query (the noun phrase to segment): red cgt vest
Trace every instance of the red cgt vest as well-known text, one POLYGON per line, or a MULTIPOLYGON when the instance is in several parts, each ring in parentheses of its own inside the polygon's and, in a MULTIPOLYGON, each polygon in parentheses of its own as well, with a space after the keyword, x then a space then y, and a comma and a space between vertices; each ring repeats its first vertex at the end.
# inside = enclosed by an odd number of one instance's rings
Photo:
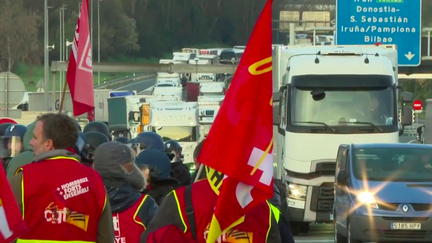
MULTIPOLYGON (((272 212, 268 204, 264 202, 248 212, 245 217, 244 222, 227 231, 227 232, 219 237, 217 243, 229 243, 233 242, 240 243, 263 243, 267 242, 267 236, 271 226, 272 212)), ((205 179, 197 182, 192 185, 192 202, 195 212, 196 224, 197 242, 201 243, 205 243, 207 237, 210 224, 217 201, 218 196, 214 192, 210 186, 209 182, 205 179)), ((189 224, 186 213, 185 198, 185 187, 180 187, 173 192, 177 202, 184 226, 184 231, 192 240, 192 238, 189 228, 189 224)))
POLYGON ((113 213, 113 221, 115 236, 115 243, 139 243, 141 235, 145 229, 145 226, 141 220, 138 216, 138 213, 148 196, 143 194, 131 207, 124 211, 120 213, 113 213))
POLYGON ((47 243, 67 241, 75 243, 83 243, 96 242, 97 236, 98 221, 105 207, 106 201, 106 192, 101 178, 97 172, 92 169, 80 164, 78 160, 72 157, 55 157, 42 161, 26 165, 21 169, 23 174, 22 188, 23 208, 23 217, 29 229, 28 232, 18 239, 17 243, 30 243, 43 242, 47 243))

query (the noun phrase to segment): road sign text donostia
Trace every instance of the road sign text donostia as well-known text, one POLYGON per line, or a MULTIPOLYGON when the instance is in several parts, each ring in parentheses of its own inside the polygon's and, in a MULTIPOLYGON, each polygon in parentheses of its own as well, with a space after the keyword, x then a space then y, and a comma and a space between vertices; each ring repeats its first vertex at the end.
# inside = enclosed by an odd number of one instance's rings
POLYGON ((359 45, 381 43, 387 45, 397 45, 399 66, 419 66, 421 62, 421 15, 422 5, 421 0, 336 0, 336 44, 341 45, 359 45))

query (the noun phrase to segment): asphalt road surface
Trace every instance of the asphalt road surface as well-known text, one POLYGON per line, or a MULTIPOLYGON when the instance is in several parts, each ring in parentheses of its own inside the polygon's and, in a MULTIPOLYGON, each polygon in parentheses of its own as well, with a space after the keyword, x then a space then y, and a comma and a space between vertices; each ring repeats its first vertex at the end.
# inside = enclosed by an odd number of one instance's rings
POLYGON ((128 83, 124 83, 116 85, 111 86, 111 89, 116 90, 135 90, 136 92, 141 94, 141 93, 155 84, 156 80, 155 78, 149 78, 151 79, 146 79, 132 82, 128 83))
POLYGON ((309 233, 305 235, 296 236, 295 238, 295 242, 298 243, 334 243, 333 229, 333 225, 331 224, 311 224, 309 233))

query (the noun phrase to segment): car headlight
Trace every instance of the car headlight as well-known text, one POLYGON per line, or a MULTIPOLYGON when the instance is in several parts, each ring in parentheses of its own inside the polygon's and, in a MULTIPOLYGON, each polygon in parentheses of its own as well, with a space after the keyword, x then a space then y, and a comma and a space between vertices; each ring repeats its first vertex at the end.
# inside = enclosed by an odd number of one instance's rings
POLYGON ((361 192, 357 194, 357 201, 362 204, 368 206, 372 208, 376 208, 377 209, 379 208, 375 197, 372 193, 368 192, 361 192))
POLYGON ((294 199, 300 200, 304 200, 306 199, 307 187, 307 186, 292 184, 288 184, 287 189, 288 197, 294 199))

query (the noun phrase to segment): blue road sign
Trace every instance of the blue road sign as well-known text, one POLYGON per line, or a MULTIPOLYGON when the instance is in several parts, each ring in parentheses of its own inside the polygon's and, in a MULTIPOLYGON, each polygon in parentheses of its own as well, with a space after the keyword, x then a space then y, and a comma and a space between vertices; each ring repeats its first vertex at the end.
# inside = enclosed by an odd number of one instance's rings
POLYGON ((421 0, 336 0, 336 36, 335 40, 338 45, 357 45, 381 43, 389 45, 393 44, 397 45, 399 66, 418 66, 421 62, 421 0))

